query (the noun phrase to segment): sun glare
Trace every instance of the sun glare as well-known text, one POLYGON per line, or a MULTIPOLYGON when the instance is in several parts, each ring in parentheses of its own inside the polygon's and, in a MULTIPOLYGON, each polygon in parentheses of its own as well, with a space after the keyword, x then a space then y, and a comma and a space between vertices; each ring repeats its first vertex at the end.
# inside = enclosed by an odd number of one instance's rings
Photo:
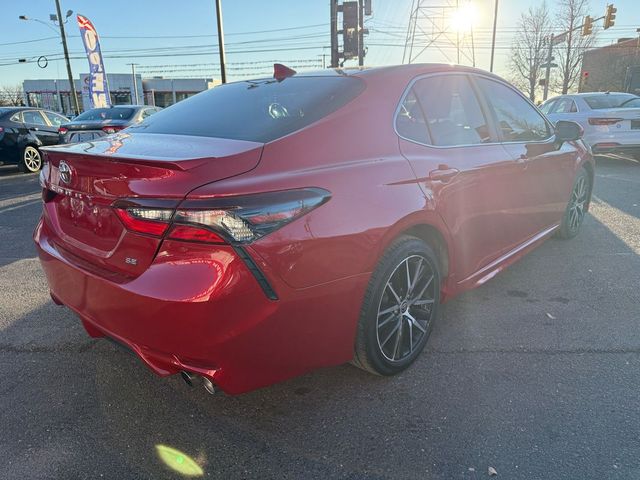
POLYGON ((457 9, 453 11, 450 20, 450 25, 453 30, 459 32, 467 32, 472 29, 473 25, 477 23, 477 11, 475 7, 472 3, 461 3, 457 9))

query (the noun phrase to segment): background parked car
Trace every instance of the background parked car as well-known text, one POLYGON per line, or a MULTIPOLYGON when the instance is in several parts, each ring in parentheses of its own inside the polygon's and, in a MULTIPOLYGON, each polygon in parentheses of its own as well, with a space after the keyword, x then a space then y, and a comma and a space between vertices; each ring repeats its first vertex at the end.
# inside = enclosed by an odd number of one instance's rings
POLYGON ((61 125, 58 131, 59 135, 59 143, 76 143, 93 140, 100 137, 117 132, 131 125, 139 123, 147 117, 162 109, 158 107, 135 105, 119 105, 106 108, 97 108, 86 111, 74 118, 73 120, 61 125))
POLYGON ((558 120, 570 120, 579 123, 584 129, 584 140, 592 149, 594 153, 626 153, 640 159, 640 97, 627 93, 592 93, 564 95, 550 99, 542 105, 541 109, 554 123, 558 120))
POLYGON ((27 107, 0 107, 0 164, 17 164, 22 172, 37 172, 42 166, 42 158, 39 150, 40 146, 54 145, 58 143, 58 129, 61 124, 68 122, 68 118, 56 113, 42 109, 27 107))

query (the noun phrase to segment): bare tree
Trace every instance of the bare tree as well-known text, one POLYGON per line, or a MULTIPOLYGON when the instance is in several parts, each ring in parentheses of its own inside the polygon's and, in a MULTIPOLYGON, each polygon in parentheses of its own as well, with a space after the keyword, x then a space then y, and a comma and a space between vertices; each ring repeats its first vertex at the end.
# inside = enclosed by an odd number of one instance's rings
POLYGON ((595 32, 583 37, 579 28, 582 24, 585 16, 589 14, 590 0, 559 0, 557 5, 558 11, 558 22, 556 26, 557 30, 561 32, 567 31, 566 41, 555 47, 554 51, 558 67, 556 89, 565 94, 577 86, 577 82, 580 76, 580 68, 583 52, 594 44, 596 36, 595 32))
POLYGON ((19 84, 13 87, 7 86, 0 87, 0 105, 9 106, 19 106, 24 105, 24 96, 22 87, 19 84))
POLYGON ((512 43, 509 65, 513 83, 526 93, 533 102, 535 102, 538 82, 544 72, 541 66, 546 60, 546 41, 552 30, 549 11, 545 1, 536 7, 530 7, 526 12, 522 13, 517 23, 517 32, 512 43))

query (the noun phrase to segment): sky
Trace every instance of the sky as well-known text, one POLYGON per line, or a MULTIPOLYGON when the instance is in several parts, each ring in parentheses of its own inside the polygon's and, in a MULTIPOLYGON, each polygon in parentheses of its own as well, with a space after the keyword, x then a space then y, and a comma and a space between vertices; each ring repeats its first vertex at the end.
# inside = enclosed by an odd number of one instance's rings
MULTIPOLYGON (((136 69, 144 76, 219 78, 215 0, 61 0, 63 14, 68 10, 87 16, 94 24, 100 36, 106 71, 110 73, 130 73, 132 62, 139 64, 136 69)), ((222 0, 228 80, 270 75, 273 62, 285 63, 298 70, 323 68, 323 59, 329 63, 329 0, 222 0)), ((55 12, 55 0, 0 0, 0 86, 13 86, 26 79, 66 78, 60 40, 49 21, 49 15, 55 12), (34 60, 43 55, 49 60, 46 69, 39 68, 34 60), (50 25, 18 19, 19 15, 41 20, 50 25), (17 63, 20 58, 32 63, 17 63)), ((365 39, 368 50, 365 63, 369 65, 385 65, 402 63, 405 40, 412 0, 372 0, 373 15, 365 20, 370 33, 365 39)), ((540 4, 542 0, 499 0, 495 69, 497 73, 508 77, 507 62, 518 16, 530 6, 540 4)), ((474 9, 473 24, 476 66, 488 70, 494 0, 471 0, 474 9)), ((610 44, 620 37, 637 37, 636 28, 640 26, 640 0, 613 0, 618 9, 615 27, 598 33, 598 45, 610 44)), ((66 25, 74 77, 87 72, 88 67, 74 14, 66 25)), ((456 63, 456 50, 451 42, 440 39, 435 47, 427 49, 416 61, 456 63)), ((466 35, 460 64, 472 64, 470 35, 466 35)), ((594 16, 604 15, 606 0, 590 0, 594 16)), ((453 0, 423 0, 423 4, 441 5, 453 0)), ((552 12, 557 2, 547 1, 552 12)), ((603 29, 600 21, 595 30, 603 29)), ((356 65, 352 60, 344 65, 356 65)))

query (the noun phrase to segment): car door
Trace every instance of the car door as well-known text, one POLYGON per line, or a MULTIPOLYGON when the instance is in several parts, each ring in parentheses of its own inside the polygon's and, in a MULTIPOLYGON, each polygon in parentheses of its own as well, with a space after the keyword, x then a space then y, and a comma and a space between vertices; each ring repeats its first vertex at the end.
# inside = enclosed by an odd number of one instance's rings
MULTIPOLYGON (((521 208, 519 223, 522 227, 520 235, 522 241, 559 223, 568 202, 579 154, 575 146, 569 143, 557 144, 552 126, 527 98, 513 87, 493 78, 478 76, 475 81, 485 96, 489 105, 501 139, 506 150, 510 152, 513 159, 522 165, 523 171, 518 183, 519 189, 518 195, 521 208)), ((553 106, 559 105, 560 99, 553 106)))
POLYGON ((57 127, 51 125, 41 111, 35 110, 27 110, 22 112, 23 122, 25 127, 33 137, 35 137, 40 141, 41 145, 47 146, 48 145, 54 145, 58 143, 58 136, 57 127))
POLYGON ((498 142, 495 129, 466 74, 435 74, 417 79, 406 92, 396 117, 396 129, 400 137, 400 150, 412 166, 428 199, 432 199, 450 231, 454 243, 452 256, 458 281, 468 280, 501 255, 510 244, 515 229, 509 222, 510 212, 514 207, 511 180, 521 168, 498 142))

